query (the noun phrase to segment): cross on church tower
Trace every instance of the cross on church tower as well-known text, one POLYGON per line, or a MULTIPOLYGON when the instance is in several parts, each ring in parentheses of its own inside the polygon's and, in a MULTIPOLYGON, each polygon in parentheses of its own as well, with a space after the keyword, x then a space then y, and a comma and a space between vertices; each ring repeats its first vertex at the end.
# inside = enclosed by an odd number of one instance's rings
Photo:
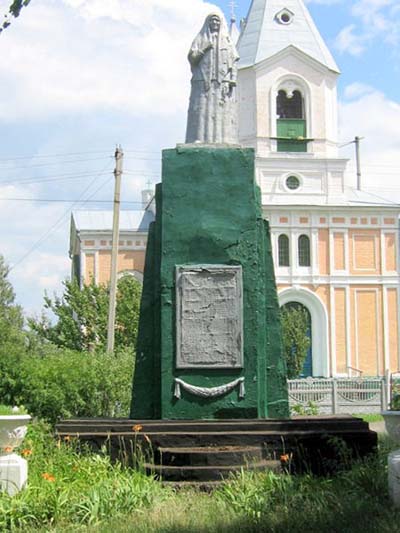
POLYGON ((238 6, 238 5, 235 0, 230 0, 229 5, 231 12, 231 17, 230 19, 231 23, 235 23, 236 21, 236 11, 235 11, 238 6))
POLYGON ((237 44, 240 34, 240 33, 236 25, 236 9, 238 5, 235 0, 230 0, 228 5, 229 5, 231 12, 230 25, 229 30, 230 28, 230 35, 234 44, 237 44))

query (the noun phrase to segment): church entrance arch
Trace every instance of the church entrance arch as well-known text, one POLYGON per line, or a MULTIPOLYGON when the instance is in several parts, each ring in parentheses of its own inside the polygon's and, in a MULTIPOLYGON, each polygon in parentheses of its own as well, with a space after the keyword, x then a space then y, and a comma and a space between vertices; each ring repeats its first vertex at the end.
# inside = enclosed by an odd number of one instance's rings
POLYGON ((293 287, 281 290, 278 295, 280 306, 288 305, 300 305, 306 308, 310 316, 311 346, 310 362, 313 376, 324 377, 329 377, 330 373, 329 364, 328 331, 328 315, 325 305, 317 295, 308 289, 299 287, 293 287))

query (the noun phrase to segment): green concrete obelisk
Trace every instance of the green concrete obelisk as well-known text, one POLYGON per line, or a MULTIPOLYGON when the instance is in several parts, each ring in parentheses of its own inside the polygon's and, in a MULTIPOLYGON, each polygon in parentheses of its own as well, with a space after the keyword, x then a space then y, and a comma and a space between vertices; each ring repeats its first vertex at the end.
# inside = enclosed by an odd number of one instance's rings
POLYGON ((262 217, 260 191, 255 182, 254 151, 231 143, 237 138, 236 125, 235 67, 238 57, 226 31, 224 21, 216 15, 210 15, 194 42, 190 53, 193 75, 186 144, 163 152, 162 181, 156 192, 156 218, 149 231, 134 379, 131 419, 192 419, 283 418, 289 415, 286 379, 286 369, 282 352, 281 330, 268 224, 262 217))

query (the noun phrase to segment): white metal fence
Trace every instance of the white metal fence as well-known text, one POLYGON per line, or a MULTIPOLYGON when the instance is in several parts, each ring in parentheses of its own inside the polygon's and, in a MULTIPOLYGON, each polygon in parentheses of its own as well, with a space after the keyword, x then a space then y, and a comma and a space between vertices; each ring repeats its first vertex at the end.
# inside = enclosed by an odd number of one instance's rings
POLYGON ((292 411, 297 405, 297 409, 306 411, 317 409, 319 414, 335 414, 378 413, 388 408, 388 378, 384 377, 375 378, 311 378, 288 380, 289 401, 292 411))

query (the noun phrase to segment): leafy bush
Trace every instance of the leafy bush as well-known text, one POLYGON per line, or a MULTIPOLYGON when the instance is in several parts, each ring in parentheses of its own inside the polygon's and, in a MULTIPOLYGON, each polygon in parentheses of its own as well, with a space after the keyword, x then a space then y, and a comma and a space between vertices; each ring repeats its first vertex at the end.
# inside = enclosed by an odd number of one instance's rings
POLYGON ((390 406, 391 410, 396 410, 396 411, 400 410, 400 373, 396 373, 391 375, 391 397, 390 406))
POLYGON ((113 354, 76 352, 47 345, 38 350, 32 351, 21 349, 4 353, 0 349, 0 402, 10 405, 24 405, 30 414, 53 423, 62 418, 74 417, 127 416, 129 412, 134 356, 132 351, 128 350, 113 354))
POLYGON ((286 360, 288 372, 288 379, 294 379, 298 377, 302 371, 310 344, 310 339, 308 334, 309 324, 309 318, 307 310, 301 307, 291 306, 286 305, 281 308, 281 317, 284 353, 286 360))
MULTIPOLYGON (((41 340, 48 341, 57 346, 75 350, 91 351, 96 350, 104 350, 107 344, 107 330, 109 299, 109 288, 103 284, 96 284, 93 278, 91 282, 80 287, 76 280, 70 281, 64 281, 64 292, 62 297, 55 295, 53 299, 45 295, 45 309, 50 311, 58 319, 54 325, 45 314, 39 320, 31 318, 28 322, 31 329, 41 340)), ((119 279, 116 306, 115 343, 116 349, 134 348, 136 340, 138 327, 141 292, 141 285, 133 276, 127 275, 119 279)))

